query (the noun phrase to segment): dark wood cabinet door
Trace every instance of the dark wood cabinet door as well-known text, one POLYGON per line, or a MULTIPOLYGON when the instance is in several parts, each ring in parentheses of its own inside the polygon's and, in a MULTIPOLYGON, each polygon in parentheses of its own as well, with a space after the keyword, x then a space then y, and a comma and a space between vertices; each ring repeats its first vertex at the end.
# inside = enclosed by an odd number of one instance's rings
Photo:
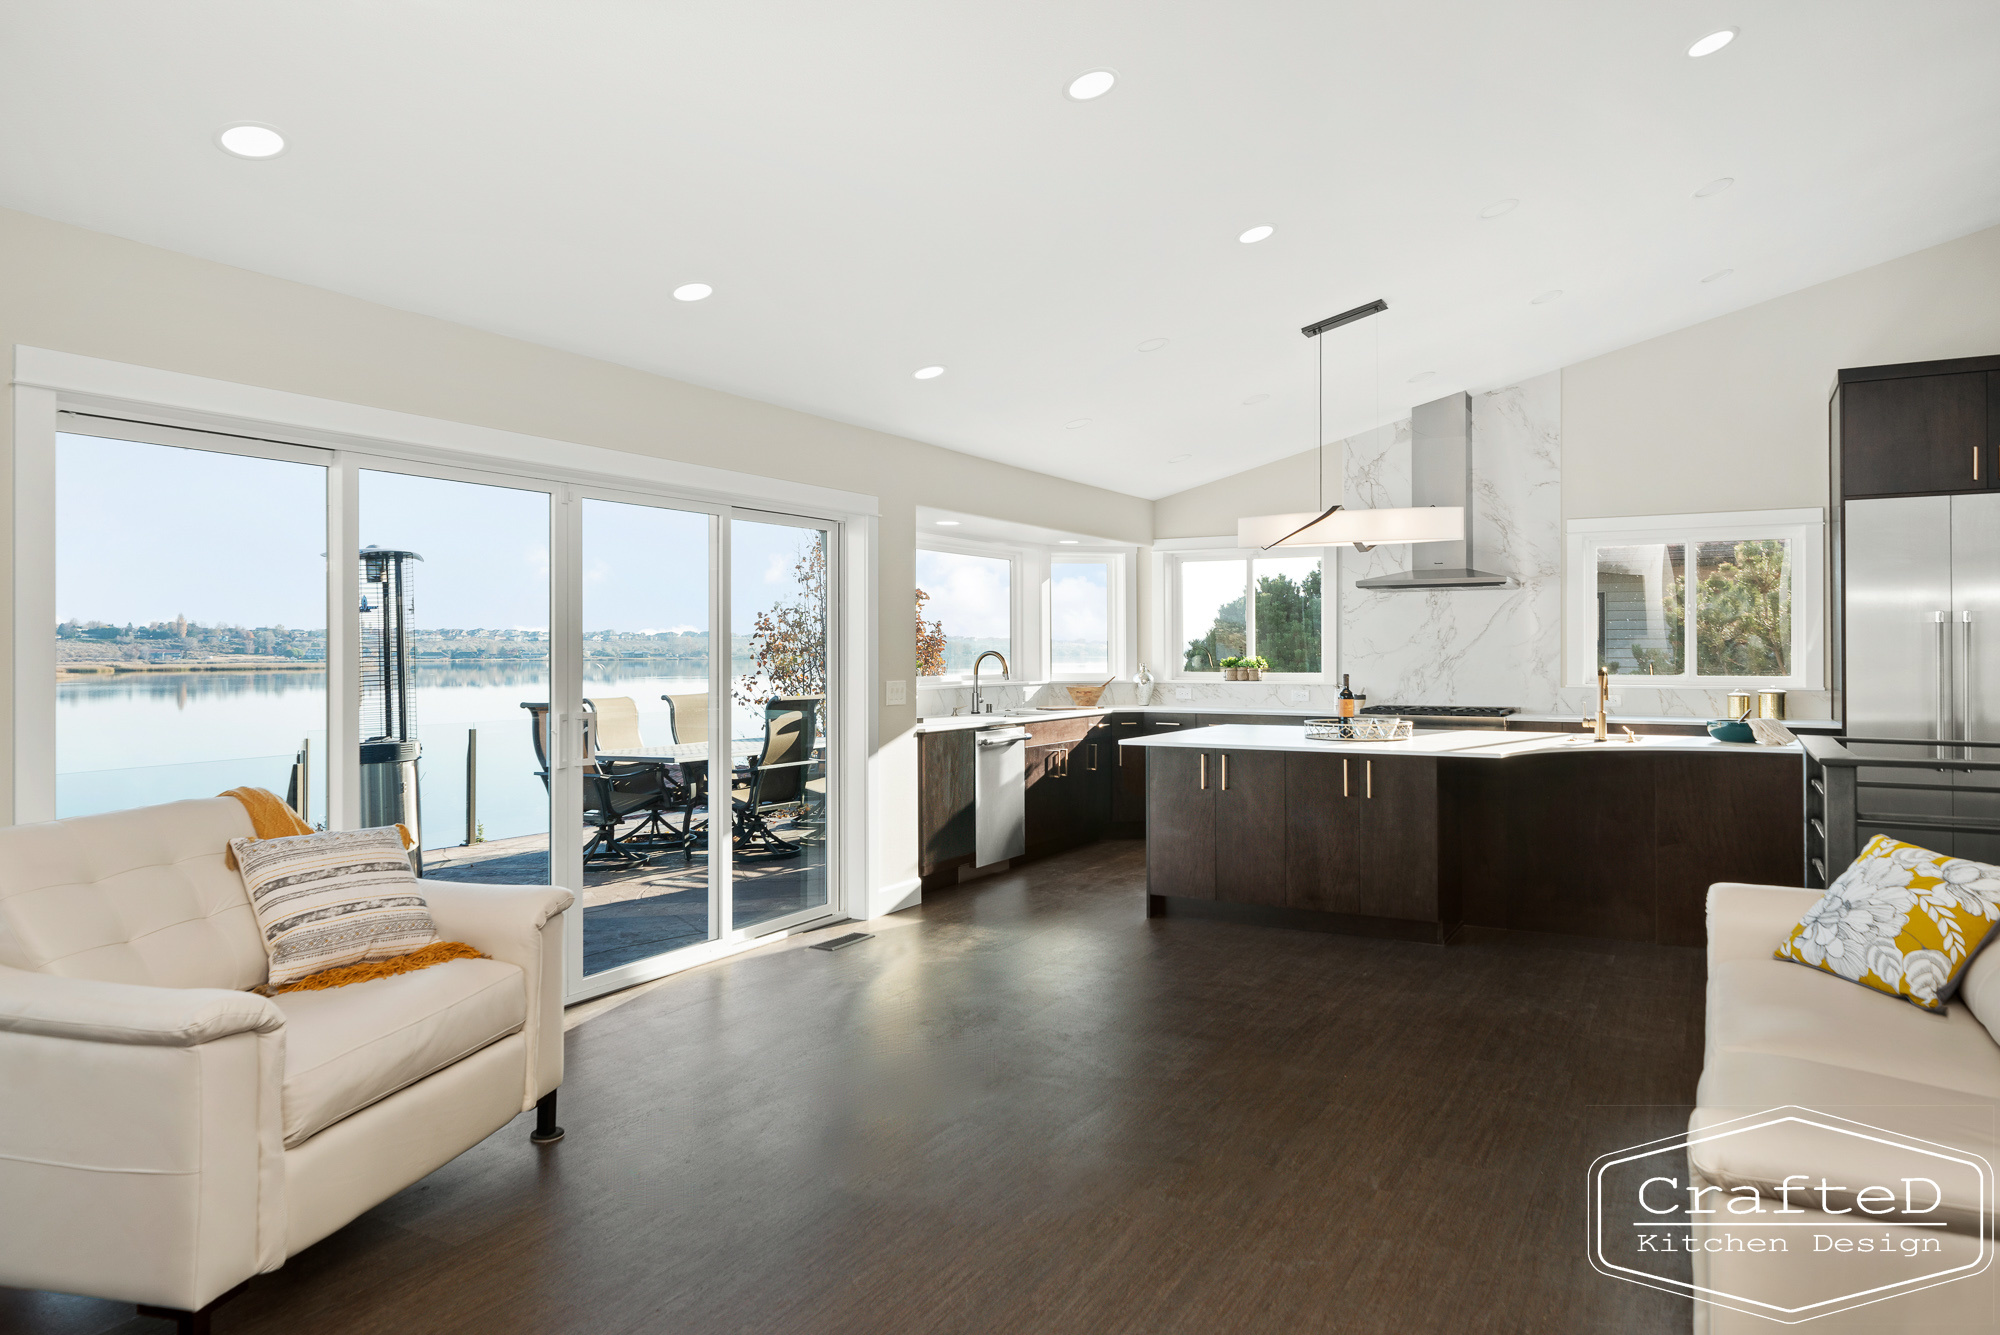
POLYGON ((1362 761, 1360 818, 1361 912, 1376 916, 1422 921, 1439 921, 1439 847, 1437 762, 1431 758, 1393 757, 1362 761))
POLYGON ((923 735, 919 740, 919 811, 920 873, 928 875, 938 868, 971 861, 975 854, 975 733, 970 728, 923 735))
POLYGON ((1072 842, 1070 830, 1071 817, 1069 807, 1070 785, 1065 773, 1066 745, 1028 746, 1024 759, 1024 780, 1026 788, 1024 800, 1025 854, 1032 857, 1060 851, 1072 842))
POLYGON ((1285 753, 1272 751, 1229 751, 1218 750, 1210 780, 1214 786, 1215 897, 1223 901, 1279 906, 1287 903, 1285 772, 1285 753))
POLYGON ((1070 745, 1065 766, 1071 789, 1071 833, 1077 841, 1084 842, 1100 837, 1110 820, 1114 730, 1106 720, 1095 720, 1086 735, 1070 745))
POLYGON ((1145 817, 1146 787, 1145 783, 1147 747, 1124 747, 1118 743, 1146 735, 1144 717, 1120 717, 1112 719, 1109 740, 1111 752, 1111 820, 1117 824, 1143 824, 1145 817))
POLYGON ((1287 906, 1298 909, 1356 914, 1362 910, 1362 856, 1359 848, 1362 760, 1327 754, 1285 753, 1285 829, 1287 906))
POLYGON ((1950 492, 1989 488, 1993 484, 1988 432, 1988 371, 1847 382, 1841 386, 1839 433, 1843 493, 1847 497, 1950 492))
POLYGON ((1154 748, 1147 763, 1148 811, 1147 863, 1149 895, 1209 899, 1215 898, 1215 761, 1210 753, 1177 747, 1154 748))

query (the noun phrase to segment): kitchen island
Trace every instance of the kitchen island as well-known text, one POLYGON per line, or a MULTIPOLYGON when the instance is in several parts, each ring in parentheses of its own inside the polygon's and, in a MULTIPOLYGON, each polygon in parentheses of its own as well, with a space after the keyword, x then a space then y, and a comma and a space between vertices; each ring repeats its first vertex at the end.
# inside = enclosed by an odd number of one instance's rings
POLYGON ((1704 942, 1706 890, 1715 881, 1803 885, 1803 758, 1800 748, 1726 744, 1704 737, 1655 736, 1598 742, 1572 734, 1478 730, 1421 732, 1409 741, 1379 743, 1311 741, 1302 727, 1224 725, 1123 740, 1120 747, 1147 749, 1148 915, 1200 916, 1443 942, 1466 924, 1678 945, 1704 942))

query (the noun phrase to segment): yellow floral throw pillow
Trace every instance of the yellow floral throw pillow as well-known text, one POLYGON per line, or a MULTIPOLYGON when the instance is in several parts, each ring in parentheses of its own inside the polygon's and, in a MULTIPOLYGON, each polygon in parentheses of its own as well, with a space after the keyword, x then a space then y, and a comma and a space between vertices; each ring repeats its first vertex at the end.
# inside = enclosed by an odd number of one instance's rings
POLYGON ((1968 964, 2000 923, 2000 868, 1945 855, 1877 834, 1778 947, 1776 957, 1817 968, 1940 1013, 1961 982, 1968 964))

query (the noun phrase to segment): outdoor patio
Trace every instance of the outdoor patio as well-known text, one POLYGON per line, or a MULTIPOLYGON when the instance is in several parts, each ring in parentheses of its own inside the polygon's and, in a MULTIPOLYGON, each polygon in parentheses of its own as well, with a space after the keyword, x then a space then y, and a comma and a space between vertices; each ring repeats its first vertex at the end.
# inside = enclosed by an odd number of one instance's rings
MULTIPOLYGON (((706 851, 697 849, 691 859, 678 852, 661 853, 638 865, 585 865, 583 892, 584 974, 588 975, 709 939, 708 862, 706 851)), ((825 844, 803 841, 819 829, 773 820, 773 832, 789 843, 802 844, 800 855, 790 858, 739 854, 733 863, 733 917, 737 926, 771 920, 828 900, 825 844)), ((548 884, 548 836, 530 835, 424 851, 424 874, 427 879, 494 884, 548 884)))

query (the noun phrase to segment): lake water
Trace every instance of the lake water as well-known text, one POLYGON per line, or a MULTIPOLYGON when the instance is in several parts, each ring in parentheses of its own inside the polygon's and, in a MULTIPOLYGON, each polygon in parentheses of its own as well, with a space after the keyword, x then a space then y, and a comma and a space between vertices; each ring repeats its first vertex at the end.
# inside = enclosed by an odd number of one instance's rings
MULTIPOLYGON (((285 793, 296 750, 310 738, 314 759, 312 821, 324 820, 325 681, 318 672, 203 672, 65 676, 57 682, 57 815, 89 814, 218 793, 246 783, 285 793)), ((468 732, 478 733, 478 819, 488 840, 548 831, 548 804, 534 752, 529 712, 520 704, 548 700, 547 672, 541 665, 413 668, 415 711, 423 752, 420 767, 424 846, 443 847, 465 842, 465 785, 468 732)), ((641 735, 648 744, 664 744, 670 735, 664 694, 706 694, 708 679, 666 676, 640 663, 586 669, 584 696, 629 696, 639 707, 641 735)), ((739 737, 762 736, 762 712, 737 707, 732 731, 739 737)))

